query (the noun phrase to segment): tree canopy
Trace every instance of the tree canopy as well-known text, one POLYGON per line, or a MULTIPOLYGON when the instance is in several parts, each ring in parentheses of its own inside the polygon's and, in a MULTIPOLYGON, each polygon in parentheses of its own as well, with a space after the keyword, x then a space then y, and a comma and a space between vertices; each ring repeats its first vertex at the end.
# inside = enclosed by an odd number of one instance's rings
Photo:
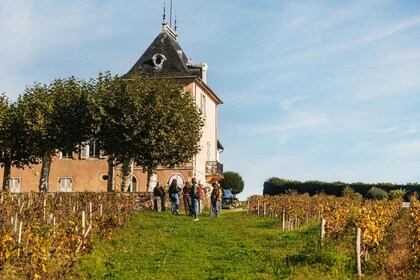
POLYGON ((238 194, 242 192, 244 188, 244 182, 242 178, 239 174, 239 173, 231 171, 227 171, 223 173, 224 179, 220 180, 220 184, 222 188, 226 188, 231 189, 232 193, 234 194, 238 194))
POLYGON ((17 105, 17 110, 20 117, 24 120, 26 133, 32 148, 32 155, 37 159, 42 161, 42 166, 39 187, 40 191, 45 192, 49 190, 48 181, 49 173, 52 156, 61 150, 67 150, 76 151, 77 147, 92 136, 93 120, 91 99, 93 87, 88 83, 72 77, 65 79, 57 79, 53 81, 48 85, 35 84, 27 88, 23 94, 18 98, 17 105))
POLYGON ((8 147, 9 145, 8 141, 9 135, 8 114, 10 106, 7 98, 4 94, 0 94, 0 166, 5 168, 2 185, 2 189, 6 191, 8 190, 8 183, 10 175, 10 171, 7 175, 6 169, 9 168, 10 169, 10 155, 8 147), (7 166, 9 163, 9 167, 7 166))
POLYGON ((184 91, 182 86, 173 78, 144 77, 135 75, 124 79, 107 73, 99 75, 98 79, 85 82, 72 77, 64 79, 56 79, 47 85, 35 84, 27 88, 14 105, 10 103, 4 95, 0 95, 0 163, 17 166, 37 162, 42 162, 39 190, 45 192, 49 190, 48 177, 53 156, 63 150, 75 152, 85 141, 94 138, 100 143, 101 150, 117 163, 123 164, 123 169, 130 173, 135 163, 148 173, 148 182, 159 166, 172 167, 188 163, 201 148, 199 142, 204 124, 204 120, 190 93, 184 91))
POLYGON ((142 148, 136 155, 136 160, 139 165, 143 167, 145 171, 154 172, 159 165, 170 167, 186 163, 192 159, 200 150, 199 140, 200 140, 204 123, 200 110, 195 106, 194 101, 190 94, 184 92, 181 85, 177 83, 174 79, 166 78, 143 79, 142 88, 138 88, 137 84, 142 84, 139 82, 140 77, 134 77, 130 79, 128 91, 140 89, 141 98, 142 116, 144 126, 141 135, 140 144, 142 148))
POLYGON ((2 94, 0 97, 0 164, 4 169, 2 189, 5 191, 9 191, 9 183, 11 168, 13 166, 20 168, 31 163, 35 163, 36 161, 32 156, 31 151, 31 147, 29 144, 29 139, 25 133, 23 120, 17 113, 16 104, 11 102, 2 94))
POLYGON ((126 79, 106 74, 99 76, 97 102, 99 109, 100 126, 97 136, 107 154, 114 156, 117 162, 130 165, 133 159, 148 175, 148 179, 155 172, 158 166, 172 167, 188 162, 200 149, 199 142, 204 121, 190 94, 184 92, 181 85, 173 79, 167 78, 151 78, 134 75, 126 79))

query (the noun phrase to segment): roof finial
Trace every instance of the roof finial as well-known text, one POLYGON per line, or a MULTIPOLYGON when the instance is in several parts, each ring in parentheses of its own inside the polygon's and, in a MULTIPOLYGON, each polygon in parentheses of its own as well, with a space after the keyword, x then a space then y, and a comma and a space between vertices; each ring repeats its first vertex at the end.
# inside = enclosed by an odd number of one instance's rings
POLYGON ((177 23, 176 10, 175 12, 174 27, 174 31, 176 35, 177 29, 177 23))
POLYGON ((163 20, 162 25, 164 25, 162 26, 167 25, 166 16, 166 0, 164 0, 163 15, 163 20))

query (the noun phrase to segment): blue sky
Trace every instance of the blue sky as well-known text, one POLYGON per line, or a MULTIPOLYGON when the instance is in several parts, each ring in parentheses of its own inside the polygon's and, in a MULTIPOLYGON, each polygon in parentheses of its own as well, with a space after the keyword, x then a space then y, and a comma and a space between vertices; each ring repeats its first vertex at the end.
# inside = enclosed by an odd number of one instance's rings
MULTIPOLYGON (((219 137, 225 148, 221 158, 225 169, 239 172, 245 180, 245 189, 241 197, 262 193, 263 183, 267 178, 275 176, 287 179, 356 182, 392 182, 397 183, 420 182, 420 1, 388 0, 345 1, 215 0, 173 0, 178 22, 179 42, 188 56, 196 62, 207 62, 209 66, 208 83, 224 102, 219 108, 219 137)), ((99 72, 108 70, 115 74, 123 74, 128 71, 161 30, 162 12, 162 1, 153 0, 109 1, 82 1, 0 0, 0 72, 1 78, 0 89, 14 100, 32 82, 48 82, 55 78, 73 75, 82 78, 95 77, 99 72)))

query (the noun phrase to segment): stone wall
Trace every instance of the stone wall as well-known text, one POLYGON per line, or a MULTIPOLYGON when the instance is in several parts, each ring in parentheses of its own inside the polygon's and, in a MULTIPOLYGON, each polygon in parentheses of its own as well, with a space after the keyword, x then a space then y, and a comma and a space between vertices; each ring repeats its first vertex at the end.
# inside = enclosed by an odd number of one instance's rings
POLYGON ((153 193, 147 192, 137 192, 133 194, 135 195, 138 202, 138 210, 149 210, 153 209, 153 193))

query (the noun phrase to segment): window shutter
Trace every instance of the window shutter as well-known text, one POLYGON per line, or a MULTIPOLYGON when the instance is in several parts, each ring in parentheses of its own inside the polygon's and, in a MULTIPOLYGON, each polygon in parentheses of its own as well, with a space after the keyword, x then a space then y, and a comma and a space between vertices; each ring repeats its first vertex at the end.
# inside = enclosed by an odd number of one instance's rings
POLYGON ((85 159, 89 158, 89 146, 88 142, 83 142, 81 145, 80 153, 80 157, 81 159, 85 159))

